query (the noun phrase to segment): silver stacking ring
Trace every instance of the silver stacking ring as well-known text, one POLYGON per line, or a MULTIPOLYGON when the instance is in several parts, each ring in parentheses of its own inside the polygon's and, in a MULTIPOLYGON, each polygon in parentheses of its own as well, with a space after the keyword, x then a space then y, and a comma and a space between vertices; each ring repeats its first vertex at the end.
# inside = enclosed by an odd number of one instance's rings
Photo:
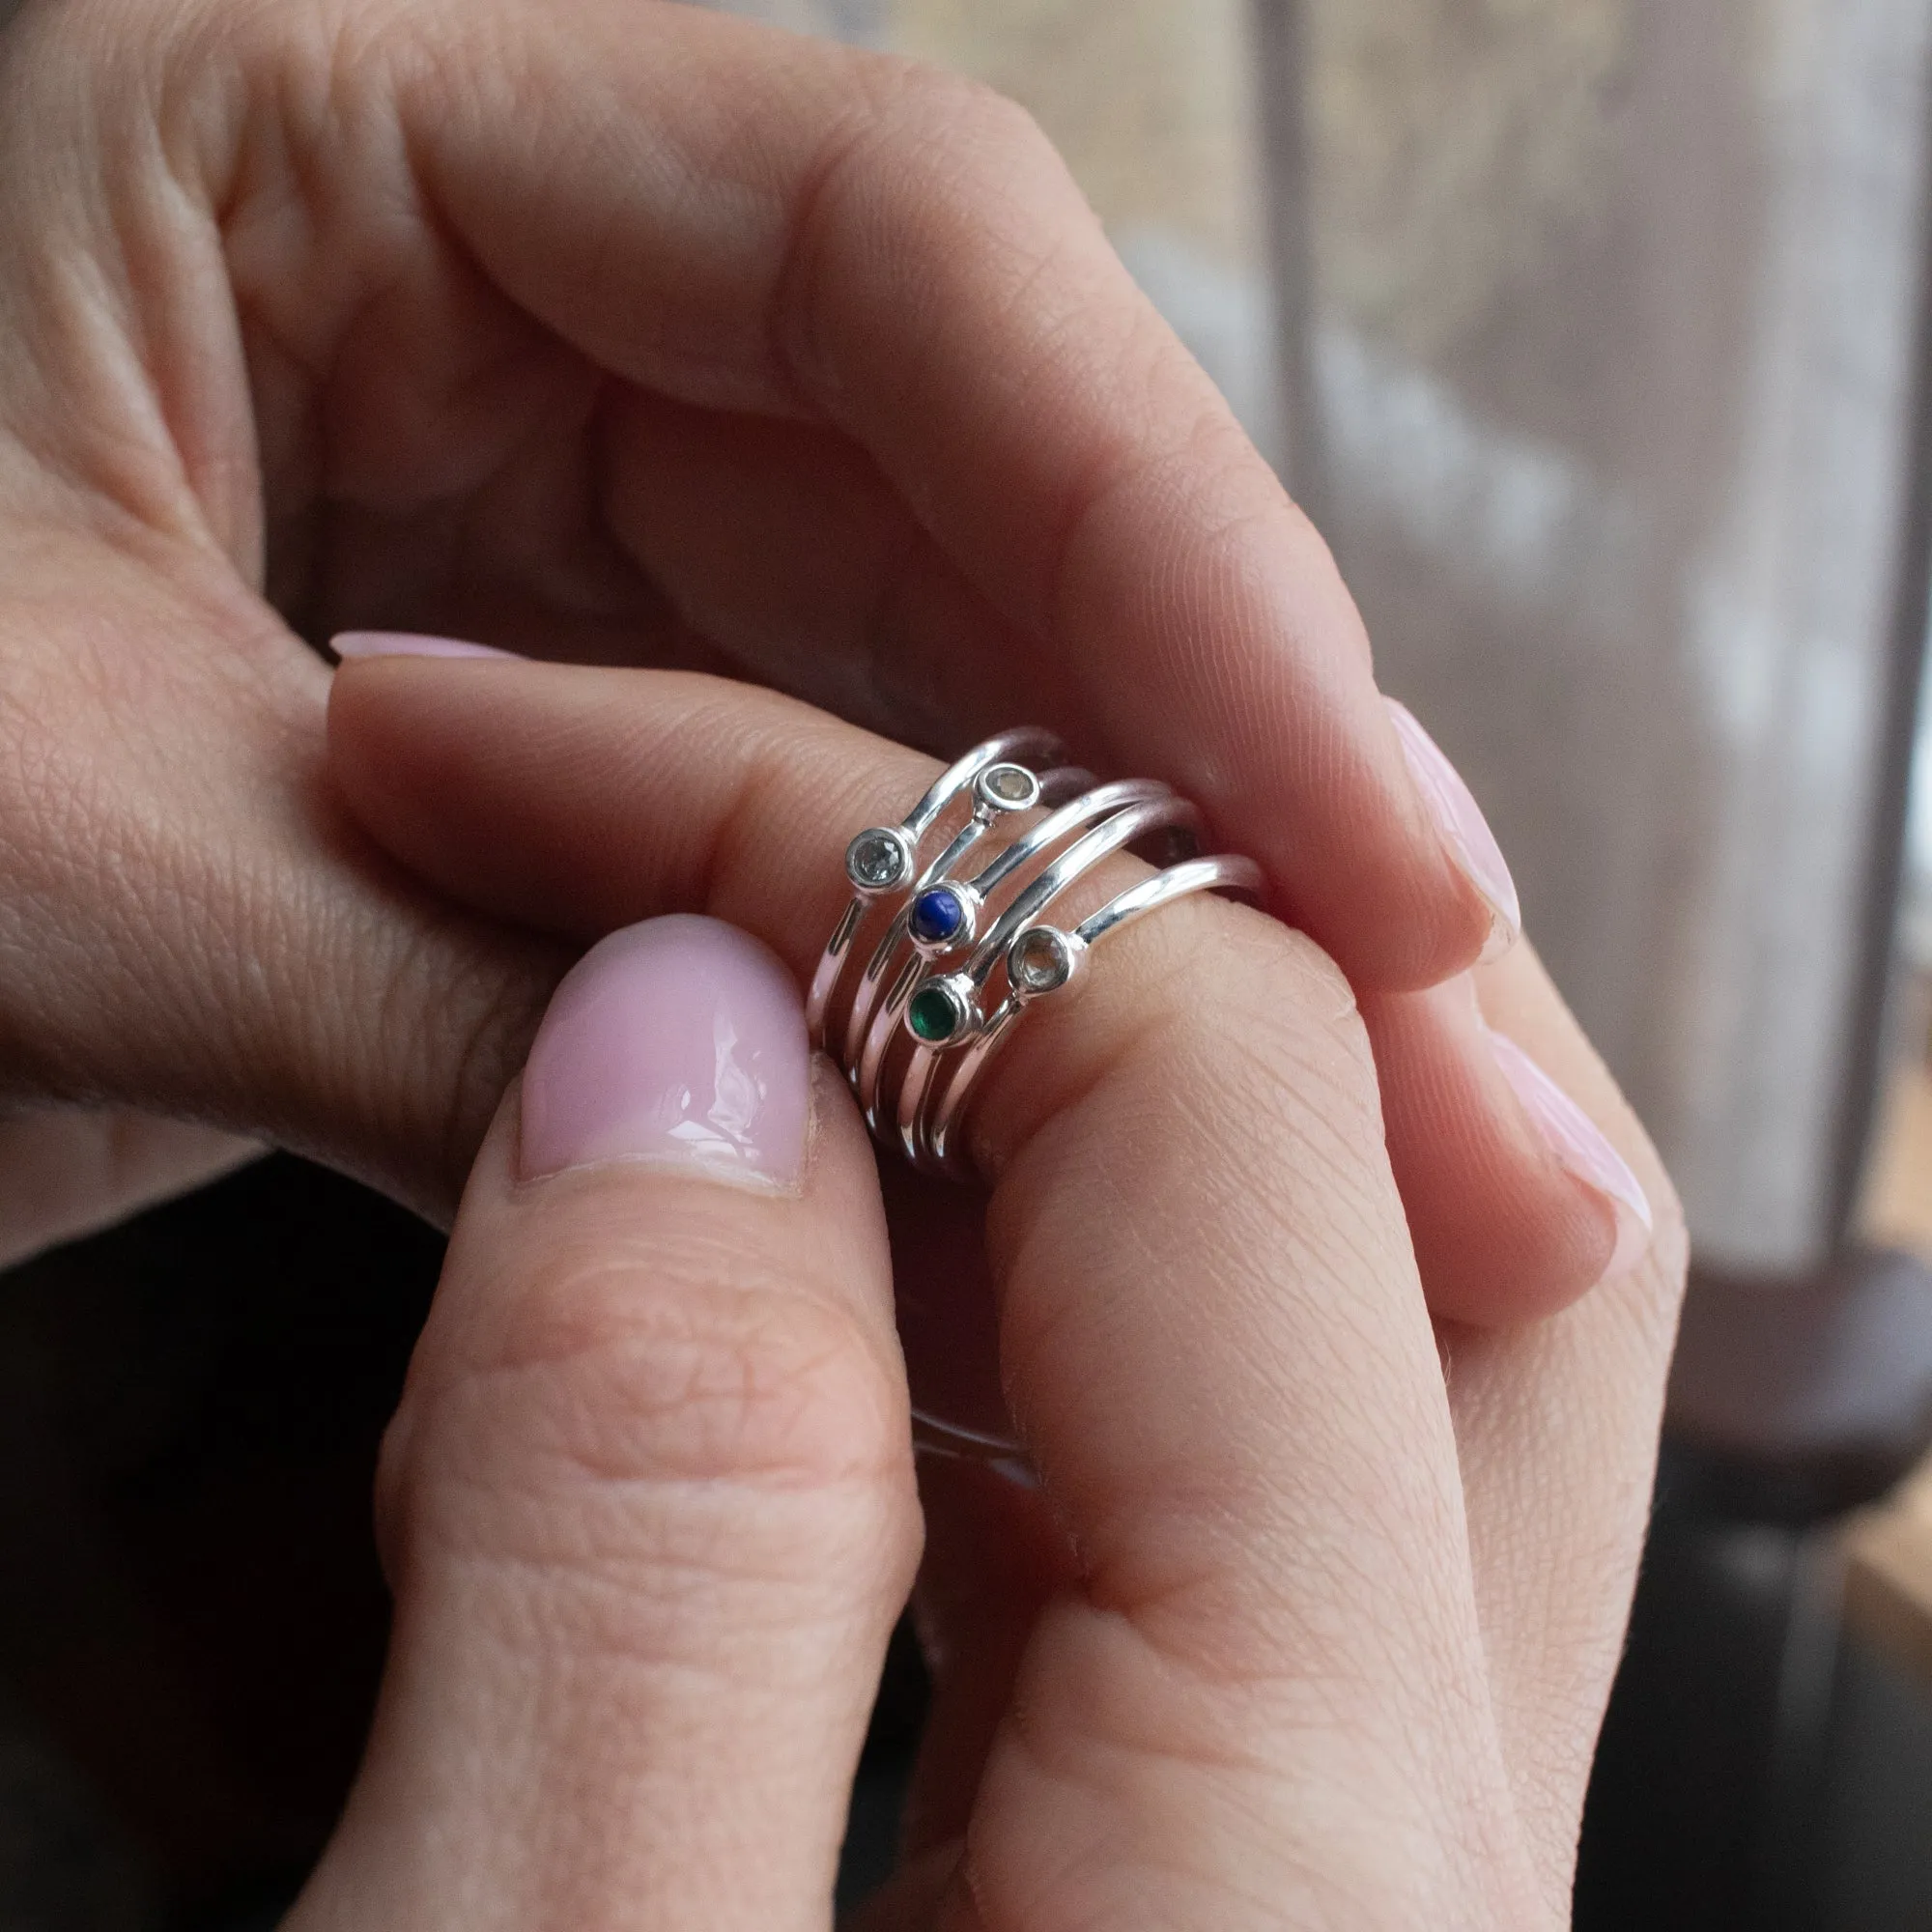
POLYGON ((864 829, 847 845, 844 872, 852 895, 822 953, 807 1006, 811 1037, 844 1067, 873 1133, 924 1172, 964 1176, 966 1123, 972 1096, 997 1048, 1031 1006, 1073 984, 1100 938, 1178 898, 1202 891, 1234 891, 1260 897, 1261 868, 1243 856, 1197 857, 1200 811, 1163 782, 1142 780, 1097 784, 1092 774, 1064 763, 1064 748, 1048 731, 1021 727, 987 740, 943 773, 900 824, 864 829), (1166 841, 1172 863, 1067 928, 1046 917, 1063 893, 1115 853, 1157 836, 1166 841), (1003 821, 1018 827, 1009 841, 978 867, 968 862, 1003 821))

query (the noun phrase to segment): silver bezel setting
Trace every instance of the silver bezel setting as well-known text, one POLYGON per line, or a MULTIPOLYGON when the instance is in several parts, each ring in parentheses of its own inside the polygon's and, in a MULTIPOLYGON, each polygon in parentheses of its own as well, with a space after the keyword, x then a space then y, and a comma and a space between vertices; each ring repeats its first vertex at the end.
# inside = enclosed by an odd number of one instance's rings
POLYGON ((1042 790, 1040 777, 1023 765, 1008 761, 989 766, 976 781, 975 794, 980 806, 998 814, 1031 810, 1039 804, 1042 790), (1012 796, 1006 795, 1005 788, 1010 785, 1014 779, 1024 781, 1012 796))
POLYGON ((979 895, 972 887, 954 879, 941 879, 921 887, 910 898, 907 909, 907 938, 921 957, 935 958, 971 945, 977 935, 981 907, 979 895), (927 894, 944 891, 959 901, 963 916, 961 924, 955 932, 943 940, 925 940, 912 930, 910 924, 913 910, 927 894))
POLYGON ((1051 925, 1042 924, 1028 927, 1015 936, 1006 954, 1008 980, 1014 999, 1025 1002, 1060 992, 1073 981, 1084 962, 1089 948, 1079 936, 1051 925), (1058 970, 1053 977, 1041 978, 1025 963, 1028 952, 1043 952, 1051 955, 1058 970))
POLYGON ((1112 855, 1158 833, 1197 835, 1201 813, 1164 782, 1142 779, 1102 782, 1065 762, 1065 748, 1051 734, 1030 726, 986 740, 939 775, 899 824, 868 827, 847 843, 844 866, 851 895, 825 944, 807 1001, 810 1036, 843 1065, 872 1131, 924 1172, 963 1176, 968 1172, 967 1121, 983 1070, 1033 1005, 1084 979, 1090 950, 1119 928, 1193 893, 1233 891, 1258 897, 1263 876, 1253 862, 1229 854, 1170 864, 1065 927, 1052 923, 1052 904, 1112 855), (911 932, 911 911, 920 894, 942 889, 959 899, 962 927, 943 942, 921 942, 911 932), (975 869, 966 857, 998 823, 1005 849, 975 869), (911 1021, 916 1007, 927 1022, 951 1027, 942 1039, 925 1039, 911 1021))
POLYGON ((916 985, 907 1001, 903 1023, 907 1033, 917 1045, 930 1052, 945 1053, 969 1042, 979 1031, 978 988, 970 978, 960 973, 927 978, 916 985), (914 1009, 923 998, 942 997, 950 1003, 957 1020, 952 1032, 941 1039, 931 1039, 920 1033, 913 1022, 914 1009))
POLYGON ((910 842, 901 829, 895 827, 871 827, 860 832, 849 841, 845 855, 846 877, 853 890, 865 897, 875 897, 902 889, 912 878, 916 862, 910 842), (889 879, 874 881, 862 871, 859 862, 861 849, 878 842, 888 843, 896 855, 896 868, 889 879))

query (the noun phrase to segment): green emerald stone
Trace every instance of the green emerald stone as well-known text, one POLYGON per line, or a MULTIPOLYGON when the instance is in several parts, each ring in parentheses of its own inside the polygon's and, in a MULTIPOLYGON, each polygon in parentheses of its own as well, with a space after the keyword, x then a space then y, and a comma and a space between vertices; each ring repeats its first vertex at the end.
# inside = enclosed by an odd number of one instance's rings
POLYGON ((914 1035, 926 1044, 940 1044, 951 1038, 959 1030, 961 1015, 952 996, 937 985, 927 985, 915 994, 908 1009, 908 1021, 914 1035))

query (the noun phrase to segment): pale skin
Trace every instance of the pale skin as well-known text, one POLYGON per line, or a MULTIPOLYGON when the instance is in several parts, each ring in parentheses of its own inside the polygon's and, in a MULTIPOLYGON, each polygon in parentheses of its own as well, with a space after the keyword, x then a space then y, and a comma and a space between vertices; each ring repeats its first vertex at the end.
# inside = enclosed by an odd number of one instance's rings
POLYGON ((69 1185, 0 1196, 0 1251, 18 1254, 239 1155, 225 1131, 306 1149, 443 1218, 567 953, 496 923, 454 911, 375 864, 318 782, 327 668, 310 644, 352 625, 449 632, 551 657, 700 667, 771 680, 896 738, 950 751, 1015 721, 1056 724, 1096 768, 1169 778, 1208 810, 1219 841, 1264 864, 1273 910, 1310 933, 1349 974, 1379 1059, 1397 1174, 1436 1304, 1479 1318, 1557 1306, 1600 1277, 1616 1238, 1604 1202, 1548 1177, 1463 998, 1428 993, 1478 957, 1492 917, 1426 811, 1378 696, 1362 629, 1326 552, 1185 352, 1134 289, 1051 149, 1016 108, 955 78, 652 0, 39 0, 0 42, 0 1097, 15 1114, 13 1173, 47 1170, 29 1143, 57 1135, 69 1185), (1487 1122, 1475 1165, 1445 1170, 1432 1120, 1445 1110, 1487 1122))
POLYGON ((877 1658, 921 1546, 876 1179, 838 1088, 824 1083, 808 1185, 781 1201, 615 1168, 511 1187, 512 1078, 557 975, 587 937, 653 911, 705 910, 759 933, 803 971, 830 915, 842 837, 920 786, 921 760, 787 701, 663 672, 383 664, 331 675, 312 644, 352 624, 455 632, 547 656, 755 675, 897 738, 950 748, 1022 718, 1058 725, 1095 765, 1172 778, 1268 873, 1275 915, 1192 904, 1120 938, 1091 994, 1018 1037, 980 1121, 1008 1374, 1043 1490, 952 1470, 926 1485, 923 1605, 941 1685, 908 1871, 878 1923, 1061 1932, 1082 1925, 1560 1923, 1581 1788, 1632 1580, 1683 1249, 1666 1182, 1526 950, 1469 976, 1492 920, 1418 799, 1378 701, 1362 630, 1324 549, 1120 267, 1047 145, 1014 109, 957 81, 666 5, 519 0, 39 0, 0 43, 0 1094, 10 1110, 0 1241, 17 1255, 278 1141, 320 1154, 446 1219, 475 1161, 447 1279, 384 1476, 398 1644, 364 1781, 298 1922, 816 1925, 877 1658), (1637 1168, 1658 1230, 1642 1267, 1595 1293, 1615 1230, 1523 1119, 1481 1040, 1476 994, 1637 1168), (760 1390, 694 1486, 689 1410, 637 1403, 624 1337, 670 1293, 719 1372, 760 1390), (1121 1122, 1187 1098, 1187 1130, 1114 1199, 1068 1180, 1130 1159, 1121 1122), (540 1375, 506 1370, 499 1326, 581 1321, 584 1345, 540 1375), (595 1432, 614 1462, 580 1482, 532 1446, 562 1423, 595 1432), (732 1327, 749 1283, 769 1321, 732 1327))
MULTIPOLYGON (((515 1184, 516 1096, 484 1149, 383 1474, 399 1635, 363 1780, 293 1924, 823 1927, 846 1794, 885 1640, 924 1541, 916 1603, 938 1683, 902 1875, 866 1916, 867 1931, 1565 1925, 1579 1807, 1645 1524, 1658 1413, 1684 1262, 1682 1231, 1657 1160, 1526 948, 1479 975, 1484 1009, 1579 1095, 1651 1190, 1658 1231, 1637 1267, 1544 1323, 1488 1330, 1432 1322, 1389 1163, 1367 1035, 1345 980, 1312 942, 1244 907, 1211 899, 1177 905, 1114 942, 1079 996, 1031 1016, 993 1069, 977 1121, 1007 1383, 1042 1484, 1032 1492, 958 1463, 928 1463, 917 1494, 874 1165, 844 1086, 825 1068, 806 1185, 784 1200, 618 1164, 515 1184), (651 1338, 689 1350, 668 1396, 651 1338)), ((401 661, 345 668, 332 706, 333 771, 352 810, 387 851, 448 893, 556 931, 600 930, 671 909, 709 911, 759 934, 801 975, 838 900, 841 821, 868 798, 916 792, 931 764, 785 700, 662 673, 401 661)))

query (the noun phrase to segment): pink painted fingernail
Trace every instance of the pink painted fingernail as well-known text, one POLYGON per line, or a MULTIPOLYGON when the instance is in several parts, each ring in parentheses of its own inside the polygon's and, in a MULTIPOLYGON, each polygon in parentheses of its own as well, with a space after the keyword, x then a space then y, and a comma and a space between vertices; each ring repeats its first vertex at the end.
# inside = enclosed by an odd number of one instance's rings
POLYGON ((340 660, 355 660, 397 656, 407 656, 450 659, 511 659, 518 654, 469 641, 413 633, 371 631, 349 631, 330 638, 329 646, 340 660))
POLYGON ((1630 1271, 1648 1250, 1654 1223, 1651 1207, 1639 1180, 1587 1114, 1513 1040, 1493 1029, 1485 1029, 1502 1073, 1569 1173, 1608 1200, 1616 1214, 1616 1244, 1603 1279, 1607 1280, 1630 1271))
POLYGON ((1483 956, 1488 959, 1501 955, 1521 933, 1521 912, 1518 893, 1502 850, 1466 782, 1413 715, 1396 699, 1384 698, 1414 781, 1454 861, 1492 909, 1492 932, 1483 956))
POLYGON ((810 1104, 810 1056, 801 995, 784 964, 761 943, 720 921, 682 915, 656 919, 616 931, 594 946, 560 983, 539 1028, 526 1065, 522 1098, 521 1171, 526 1179, 600 1162, 632 1160, 765 1189, 795 1189, 803 1173, 810 1104))

